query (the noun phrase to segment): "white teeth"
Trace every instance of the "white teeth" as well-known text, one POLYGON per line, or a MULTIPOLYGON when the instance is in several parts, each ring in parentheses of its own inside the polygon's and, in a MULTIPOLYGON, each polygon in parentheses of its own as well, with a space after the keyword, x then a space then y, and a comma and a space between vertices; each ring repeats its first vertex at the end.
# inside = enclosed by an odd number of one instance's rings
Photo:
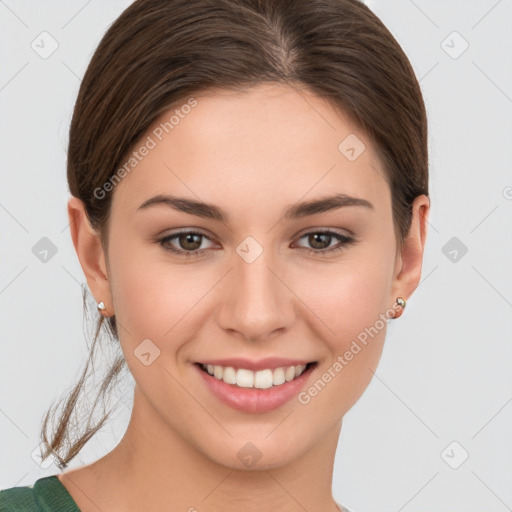
POLYGON ((222 379, 223 377, 223 368, 219 366, 214 366, 214 376, 218 379, 222 379))
POLYGON ((236 374, 236 370, 232 367, 225 367, 224 370, 222 378, 226 383, 231 384, 237 384, 236 374))
POLYGON ((293 367, 289 367, 286 369, 285 376, 285 380, 288 381, 292 380, 295 376, 295 368, 293 367))
POLYGON ((257 371, 254 375, 254 387, 260 389, 265 389, 273 386, 273 375, 272 370, 268 369, 257 371))
POLYGON ((284 382, 288 382, 301 375, 305 369, 307 365, 299 365, 287 367, 282 367, 274 369, 266 369, 254 372, 250 370, 241 368, 237 370, 233 367, 224 367, 210 364, 201 366, 206 369, 208 373, 218 379, 230 384, 235 384, 240 387, 250 388, 265 389, 283 384, 284 382))
POLYGON ((285 375, 284 368, 281 367, 274 370, 273 375, 273 385, 279 385, 284 383, 285 381, 285 375))
MULTIPOLYGON (((236 382, 237 386, 242 387, 253 387, 254 379, 254 372, 246 369, 239 369, 236 374, 236 382)), ((221 368, 221 372, 223 367, 216 367, 221 368)))

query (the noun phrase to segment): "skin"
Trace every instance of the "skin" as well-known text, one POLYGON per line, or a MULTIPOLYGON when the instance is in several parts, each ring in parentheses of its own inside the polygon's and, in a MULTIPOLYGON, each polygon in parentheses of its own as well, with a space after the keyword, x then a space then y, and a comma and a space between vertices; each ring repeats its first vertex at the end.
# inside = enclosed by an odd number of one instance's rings
MULTIPOLYGON (((391 210, 391 193, 371 142, 345 117, 317 96, 278 84, 266 84, 243 91, 197 95, 198 105, 114 188, 107 253, 87 220, 81 200, 70 198, 68 208, 73 242, 93 296, 107 305, 106 316, 117 315, 121 347, 136 384, 133 410, 125 436, 111 452, 93 464, 58 475, 82 511, 234 511, 279 510, 284 512, 337 511, 331 492, 333 462, 344 415, 366 390, 381 357, 386 328, 382 328, 307 405, 293 399, 275 411, 259 414, 243 413, 223 404, 205 387, 192 362, 220 357, 243 356, 256 359, 271 355, 319 361, 305 388, 320 378, 349 347, 359 334, 393 306, 398 296, 408 300, 420 281, 430 202, 426 195, 414 200, 412 225, 404 246, 398 251, 391 210), (165 193, 212 203, 225 210, 231 218, 228 224, 157 206, 137 212, 138 206, 153 196, 165 193), (294 220, 282 219, 282 213, 287 206, 340 192, 369 200, 375 208, 349 206, 294 220), (194 248, 176 238, 167 245, 183 251, 201 247, 203 256, 187 258, 168 252, 157 240, 181 228, 198 229, 208 238, 199 238, 194 248), (320 252, 340 244, 337 238, 315 240, 305 235, 329 228, 343 235, 353 234, 357 241, 323 257, 320 252), (355 134, 367 147, 355 161, 349 161, 337 148, 349 134, 355 134), (250 265, 235 250, 247 236, 253 236, 264 252, 250 265), (148 337, 162 351, 150 366, 143 365, 133 352, 148 337), (250 441, 263 455, 256 465, 248 469, 236 455, 250 441)), ((170 116, 166 111, 154 126, 170 116)))

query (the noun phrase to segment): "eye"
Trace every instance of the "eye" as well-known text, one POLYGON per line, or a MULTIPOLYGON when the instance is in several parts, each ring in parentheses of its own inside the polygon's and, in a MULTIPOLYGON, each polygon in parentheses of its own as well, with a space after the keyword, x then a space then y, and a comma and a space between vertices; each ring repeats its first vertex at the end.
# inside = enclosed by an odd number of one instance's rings
POLYGON ((186 257, 195 256, 199 256, 204 249, 200 249, 202 243, 202 239, 210 240, 207 236, 199 232, 189 231, 182 231, 167 236, 159 240, 160 245, 165 249, 186 257), (170 244, 175 238, 178 248, 174 247, 170 244))
POLYGON ((324 230, 322 231, 312 231, 301 236, 299 240, 307 237, 307 241, 313 248, 306 247, 302 249, 310 253, 323 255, 332 253, 343 249, 347 246, 355 243, 356 239, 351 236, 345 235, 329 230, 324 230), (335 245, 330 247, 332 241, 337 241, 339 242, 335 245))

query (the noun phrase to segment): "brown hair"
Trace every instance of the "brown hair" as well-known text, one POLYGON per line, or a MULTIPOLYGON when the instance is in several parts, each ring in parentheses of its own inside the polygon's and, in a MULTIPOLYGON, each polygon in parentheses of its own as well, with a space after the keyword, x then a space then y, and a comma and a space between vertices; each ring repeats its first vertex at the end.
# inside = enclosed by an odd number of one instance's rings
MULTIPOLYGON (((365 133, 376 149, 392 194, 393 220, 399 248, 408 232, 412 216, 412 202, 417 195, 428 194, 427 118, 420 87, 409 61, 398 43, 377 16, 359 0, 137 0, 126 9, 109 28, 96 49, 81 83, 70 126, 67 171, 70 193, 83 201, 89 221, 96 230, 104 248, 108 247, 108 224, 112 193, 100 198, 97 192, 122 165, 126 157, 160 114, 179 102, 202 92, 220 90, 240 91, 262 83, 275 82, 310 91, 341 111, 365 133)), ((80 430, 70 419, 81 395, 104 318, 100 315, 89 357, 79 380, 66 399, 56 426, 49 441, 46 434, 51 408, 42 421, 41 434, 46 457, 52 452, 62 470, 108 419, 108 413, 91 426, 93 411, 89 410, 87 425, 80 430)), ((115 382, 125 362, 120 352, 110 367, 97 394, 93 410, 115 382)), ((114 316, 108 318, 107 332, 116 342, 119 338, 114 316)))

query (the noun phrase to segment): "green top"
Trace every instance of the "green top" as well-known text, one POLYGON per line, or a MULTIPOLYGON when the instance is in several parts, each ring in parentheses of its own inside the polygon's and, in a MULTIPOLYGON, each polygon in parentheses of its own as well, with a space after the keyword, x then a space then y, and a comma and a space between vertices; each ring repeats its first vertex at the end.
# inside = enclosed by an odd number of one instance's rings
POLYGON ((34 483, 33 486, 26 486, 14 487, 0 491, 0 512, 80 512, 79 508, 66 489, 55 474, 50 476, 41 478, 34 483))
MULTIPOLYGON (((62 484, 55 474, 38 480, 31 486, 26 486, 14 487, 0 491, 0 512, 80 512, 79 508, 67 490, 62 484)), ((342 508, 340 504, 337 504, 343 512, 350 512, 347 508, 342 508)))

